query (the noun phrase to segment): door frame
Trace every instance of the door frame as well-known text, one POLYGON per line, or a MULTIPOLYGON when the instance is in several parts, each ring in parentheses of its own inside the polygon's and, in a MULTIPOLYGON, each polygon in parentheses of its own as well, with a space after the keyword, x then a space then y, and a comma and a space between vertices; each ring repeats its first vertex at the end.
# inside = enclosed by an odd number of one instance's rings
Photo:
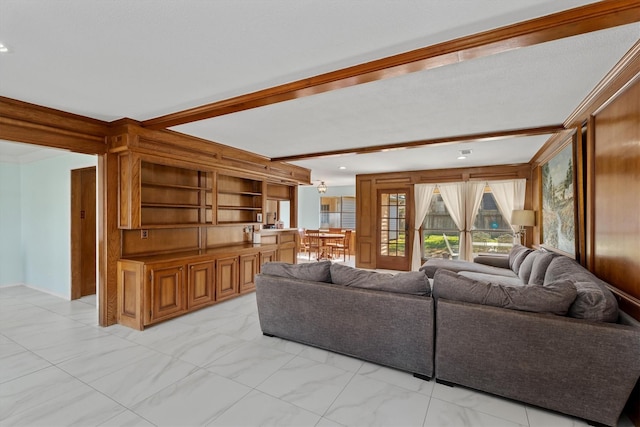
POLYGON ((413 243, 413 214, 414 210, 413 191, 413 186, 400 186, 398 187, 378 188, 376 191, 376 229, 375 238, 376 246, 375 250, 376 264, 376 268, 385 269, 389 269, 407 271, 411 270, 411 262, 413 243), (380 210, 380 205, 382 198, 381 193, 406 193, 405 218, 405 255, 402 257, 394 257, 396 262, 389 264, 388 259, 392 257, 381 256, 380 252, 381 238, 380 240, 382 213, 380 210))

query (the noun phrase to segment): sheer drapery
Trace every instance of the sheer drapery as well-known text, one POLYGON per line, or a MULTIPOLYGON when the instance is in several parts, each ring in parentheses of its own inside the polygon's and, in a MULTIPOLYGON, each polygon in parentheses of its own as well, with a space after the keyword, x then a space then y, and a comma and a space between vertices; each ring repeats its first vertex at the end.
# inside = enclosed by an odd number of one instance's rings
POLYGON ((484 182, 469 181, 471 182, 464 182, 445 184, 441 184, 438 186, 440 193, 449 213, 457 227, 460 233, 459 254, 459 259, 471 260, 473 251, 473 244, 471 234, 471 230, 481 202, 485 184, 484 182))
POLYGON ((416 272, 421 267, 421 255, 422 257, 421 244, 422 240, 420 234, 420 229, 425 218, 430 205, 434 190, 436 186, 435 184, 416 184, 414 187, 415 211, 415 219, 414 224, 415 234, 413 246, 412 264, 411 269, 416 272))
POLYGON ((461 258, 467 260, 473 260, 473 239, 471 233, 476 217, 478 213, 486 185, 486 182, 470 181, 465 183, 466 191, 465 190, 466 198, 466 209, 465 213, 466 217, 465 235, 465 251, 461 253, 461 258))
POLYGON ((496 181, 492 181, 488 182, 499 210, 505 220, 510 226, 514 232, 514 237, 513 244, 520 243, 519 239, 515 234, 518 230, 518 226, 511 225, 511 214, 513 210, 519 210, 524 209, 526 183, 526 179, 516 179, 518 180, 496 181))
POLYGON ((463 182, 454 183, 440 184, 438 186, 441 196, 446 207, 460 234, 459 247, 459 258, 464 260, 465 235, 464 231, 465 227, 465 217, 464 212, 465 200, 464 191, 465 187, 463 182))

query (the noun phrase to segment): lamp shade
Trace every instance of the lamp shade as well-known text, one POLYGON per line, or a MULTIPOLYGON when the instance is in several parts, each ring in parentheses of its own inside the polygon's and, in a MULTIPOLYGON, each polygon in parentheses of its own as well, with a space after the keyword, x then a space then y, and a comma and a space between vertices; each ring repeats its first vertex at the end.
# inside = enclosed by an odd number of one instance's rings
POLYGON ((511 218, 511 224, 519 226, 535 226, 535 212, 532 210, 513 210, 511 218))

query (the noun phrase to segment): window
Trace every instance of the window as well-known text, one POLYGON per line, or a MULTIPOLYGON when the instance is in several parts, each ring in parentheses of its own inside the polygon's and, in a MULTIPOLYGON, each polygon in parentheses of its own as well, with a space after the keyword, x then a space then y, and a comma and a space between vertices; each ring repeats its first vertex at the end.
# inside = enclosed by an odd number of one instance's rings
POLYGON ((356 200, 354 196, 340 196, 336 197, 320 197, 320 229, 335 228, 348 229, 355 230, 355 221, 356 215, 355 210, 356 204, 356 200))
MULTIPOLYGON (((459 243, 460 232, 450 215, 438 190, 436 189, 432 198, 430 206, 422 225, 423 258, 435 257, 440 258, 457 258, 460 252, 459 243)), ((513 245, 513 231, 500 212, 490 188, 486 186, 478 213, 471 231, 474 256, 480 253, 508 253, 513 245)))
POLYGON ((507 221, 506 222, 499 210, 494 197, 489 187, 487 186, 483 195, 480 207, 471 231, 473 243, 473 254, 476 255, 480 253, 508 253, 513 245, 513 232, 507 221))
POLYGON ((429 209, 422 225, 423 257, 452 258, 457 258, 459 251, 459 232, 457 227, 450 215, 438 190, 436 189, 433 195, 429 209))

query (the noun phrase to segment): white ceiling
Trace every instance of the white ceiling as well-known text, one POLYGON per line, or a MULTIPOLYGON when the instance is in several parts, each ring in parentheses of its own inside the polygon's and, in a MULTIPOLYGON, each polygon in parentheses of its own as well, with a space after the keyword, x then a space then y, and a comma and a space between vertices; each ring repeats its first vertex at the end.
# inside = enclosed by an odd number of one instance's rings
MULTIPOLYGON (((343 1, 309 0, 238 1, 96 0, 1 0, 0 5, 0 41, 11 49, 11 54, 0 55, 0 95, 108 121, 126 117, 144 120, 463 36, 583 5, 593 1, 565 0, 481 0, 436 1, 432 0, 343 1)), ((633 24, 399 77, 361 85, 175 127, 174 130, 273 157, 562 123, 579 103, 640 36, 640 24, 633 24)), ((345 156, 292 162, 311 169, 313 180, 325 180, 329 186, 354 184, 354 174, 363 173, 527 162, 549 137, 540 136, 435 146, 382 153, 345 156), (474 151, 467 160, 456 160, 459 149, 470 148, 474 151)))

